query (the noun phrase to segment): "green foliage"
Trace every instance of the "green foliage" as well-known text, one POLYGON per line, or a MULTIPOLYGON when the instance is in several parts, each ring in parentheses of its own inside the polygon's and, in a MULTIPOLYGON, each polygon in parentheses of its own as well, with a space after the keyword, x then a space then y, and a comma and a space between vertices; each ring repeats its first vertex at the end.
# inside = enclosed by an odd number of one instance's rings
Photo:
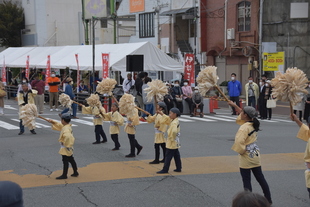
POLYGON ((17 47, 21 46, 21 31, 24 27, 24 10, 17 3, 13 3, 10 1, 5 1, 2 3, 0 3, 0 46, 9 47, 17 47))

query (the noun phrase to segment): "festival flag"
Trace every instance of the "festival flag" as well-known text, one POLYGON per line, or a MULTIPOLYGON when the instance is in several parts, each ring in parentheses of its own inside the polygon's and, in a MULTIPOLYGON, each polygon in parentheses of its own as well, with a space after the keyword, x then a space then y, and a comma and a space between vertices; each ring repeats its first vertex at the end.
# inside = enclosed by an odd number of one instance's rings
POLYGON ((189 81, 189 86, 195 86, 195 81, 194 77, 195 69, 194 62, 195 62, 194 58, 194 54, 191 54, 187 53, 186 55, 185 53, 185 59, 184 57, 185 61, 184 74, 184 79, 189 81))
POLYGON ((109 74, 109 54, 107 53, 102 53, 102 78, 104 79, 108 78, 109 74))
POLYGON ((26 65, 25 76, 29 81, 29 55, 28 55, 26 61, 26 65))
POLYGON ((46 86, 47 88, 48 86, 48 79, 50 76, 51 71, 49 70, 51 70, 50 61, 50 55, 48 55, 47 58, 47 63, 45 77, 46 82, 45 80, 46 86))
POLYGON ((5 58, 4 56, 2 71, 2 81, 5 86, 6 86, 7 81, 6 74, 6 67, 5 62, 5 58))
POLYGON ((77 92, 79 92, 80 77, 80 69, 79 65, 78 54, 75 54, 77 65, 77 92))

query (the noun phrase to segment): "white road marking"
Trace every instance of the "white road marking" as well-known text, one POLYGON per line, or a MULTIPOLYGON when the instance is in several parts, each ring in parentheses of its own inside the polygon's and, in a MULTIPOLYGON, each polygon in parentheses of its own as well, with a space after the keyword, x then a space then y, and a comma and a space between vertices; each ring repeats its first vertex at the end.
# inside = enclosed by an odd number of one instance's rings
POLYGON ((19 110, 15 108, 10 106, 11 105, 4 105, 5 110, 6 109, 17 110, 19 110))
POLYGON ((0 121, 0 127, 10 130, 13 130, 18 129, 20 128, 16 126, 2 121, 0 121))
MULTIPOLYGON (((20 119, 10 119, 17 122, 20 122, 20 119)), ((37 122, 36 124, 36 128, 42 128, 42 126, 37 125, 37 122)))
POLYGON ((91 126, 94 126, 93 122, 86 121, 79 119, 71 119, 71 122, 74 122, 83 124, 91 126))
POLYGON ((213 116, 204 116, 207 118, 218 120, 229 122, 233 122, 236 120, 226 119, 228 118, 223 119, 225 118, 220 118, 213 116))
POLYGON ((287 120, 277 119, 271 119, 273 120, 283 122, 289 123, 293 123, 295 122, 287 120))
POLYGON ((185 117, 189 119, 197 120, 207 122, 216 122, 216 120, 211 120, 204 117, 205 118, 191 117, 187 115, 182 115, 182 117, 185 117))

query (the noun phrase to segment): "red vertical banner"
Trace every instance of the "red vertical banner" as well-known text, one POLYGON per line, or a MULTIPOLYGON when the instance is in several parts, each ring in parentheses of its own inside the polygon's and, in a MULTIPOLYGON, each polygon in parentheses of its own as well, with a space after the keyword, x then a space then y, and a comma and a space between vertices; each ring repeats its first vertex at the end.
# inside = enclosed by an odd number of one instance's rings
POLYGON ((77 65, 77 92, 79 92, 80 77, 80 69, 79 65, 78 54, 75 54, 76 61, 77 65))
POLYGON ((25 76, 29 81, 29 55, 28 55, 26 61, 26 65, 25 76))
POLYGON ((46 73, 45 74, 46 86, 48 86, 48 79, 50 76, 51 71, 50 60, 50 55, 48 55, 47 58, 46 73))
POLYGON ((5 86, 6 86, 7 79, 6 76, 6 70, 5 59, 5 57, 3 61, 2 74, 2 81, 5 86))
POLYGON ((102 78, 104 79, 108 78, 109 74, 109 54, 107 53, 102 53, 102 78))
POLYGON ((195 66, 194 61, 195 63, 194 54, 185 54, 184 61, 185 59, 184 74, 184 79, 188 80, 189 81, 189 85, 193 87, 194 85, 195 87, 195 77, 194 79, 195 71, 195 66))

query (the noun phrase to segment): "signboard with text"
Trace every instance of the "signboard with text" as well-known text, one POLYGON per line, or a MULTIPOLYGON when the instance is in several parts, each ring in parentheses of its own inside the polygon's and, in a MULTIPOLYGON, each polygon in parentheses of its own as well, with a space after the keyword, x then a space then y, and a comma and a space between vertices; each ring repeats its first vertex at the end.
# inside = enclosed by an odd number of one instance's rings
POLYGON ((108 78, 109 74, 109 54, 105 53, 102 53, 102 78, 104 79, 108 78))
POLYGON ((194 77, 195 69, 195 63, 194 54, 188 54, 190 53, 186 54, 185 53, 184 59, 185 61, 184 66, 185 64, 184 69, 184 79, 189 81, 189 85, 193 87, 194 85, 195 87, 195 81, 194 77))
POLYGON ((145 9, 145 0, 130 0, 130 13, 141 12, 143 12, 145 9))
POLYGON ((285 53, 283 52, 279 52, 275 53, 263 53, 263 71, 277 71, 284 72, 285 57, 285 53))

